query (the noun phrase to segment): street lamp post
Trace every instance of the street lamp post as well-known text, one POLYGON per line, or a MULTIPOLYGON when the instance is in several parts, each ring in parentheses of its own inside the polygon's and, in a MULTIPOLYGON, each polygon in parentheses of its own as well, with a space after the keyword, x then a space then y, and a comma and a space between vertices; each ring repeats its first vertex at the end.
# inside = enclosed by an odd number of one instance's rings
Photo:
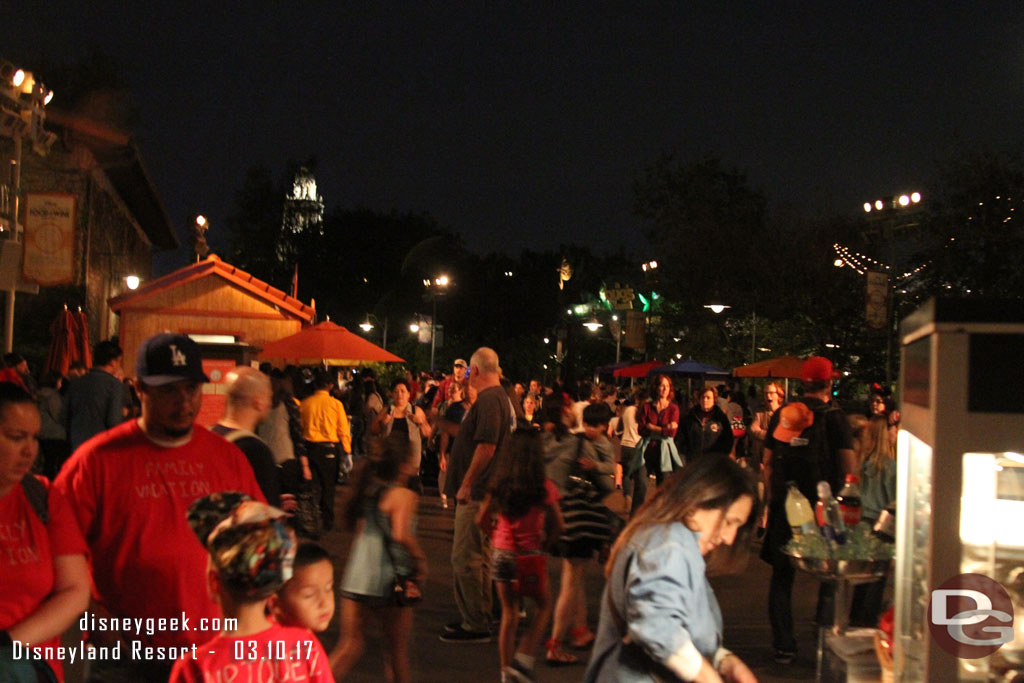
MULTIPOLYGON (((375 328, 370 319, 372 317, 380 322, 379 318, 367 312, 365 320, 358 326, 366 333, 368 334, 375 328)), ((382 329, 382 348, 386 351, 388 324, 388 318, 385 316, 382 329)))
POLYGON ((438 297, 445 294, 450 283, 450 278, 446 275, 442 274, 432 281, 428 279, 424 279, 424 284, 427 289, 431 299, 432 307, 432 312, 430 325, 431 329, 430 369, 432 373, 435 368, 436 326, 436 302, 438 297))

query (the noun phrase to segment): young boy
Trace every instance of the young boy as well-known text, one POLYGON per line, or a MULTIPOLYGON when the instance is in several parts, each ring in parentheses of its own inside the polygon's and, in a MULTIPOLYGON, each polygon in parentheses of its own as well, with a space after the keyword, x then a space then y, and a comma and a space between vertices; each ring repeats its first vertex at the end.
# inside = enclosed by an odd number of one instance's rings
POLYGON ((333 564, 327 550, 315 543, 302 543, 298 548, 295 555, 292 578, 274 595, 270 597, 269 606, 273 618, 281 625, 307 629, 315 633, 321 633, 326 629, 334 614, 335 605, 333 564))
POLYGON ((204 497, 194 502, 188 512, 188 522, 209 552, 207 584, 211 596, 220 606, 223 623, 220 635, 181 658, 174 666, 168 683, 307 680, 316 683, 334 683, 325 652, 319 642, 308 630, 273 624, 266 615, 268 599, 291 577, 296 543, 295 535, 283 522, 284 512, 239 493, 227 492, 204 497))

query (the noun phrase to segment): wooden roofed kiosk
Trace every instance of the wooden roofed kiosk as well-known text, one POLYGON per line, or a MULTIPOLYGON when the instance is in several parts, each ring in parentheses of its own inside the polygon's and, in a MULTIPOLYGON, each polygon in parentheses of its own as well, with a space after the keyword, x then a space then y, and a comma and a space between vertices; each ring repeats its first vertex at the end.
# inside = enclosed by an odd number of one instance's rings
POLYGON ((110 309, 120 316, 120 343, 124 351, 125 375, 134 375, 136 352, 140 343, 151 336, 166 331, 193 336, 203 349, 204 370, 212 382, 204 387, 203 408, 198 420, 202 424, 214 424, 221 415, 224 400, 220 382, 227 370, 239 364, 248 364, 265 344, 296 333, 314 320, 315 309, 222 260, 214 254, 205 259, 141 285, 137 290, 125 293, 109 300, 110 309))

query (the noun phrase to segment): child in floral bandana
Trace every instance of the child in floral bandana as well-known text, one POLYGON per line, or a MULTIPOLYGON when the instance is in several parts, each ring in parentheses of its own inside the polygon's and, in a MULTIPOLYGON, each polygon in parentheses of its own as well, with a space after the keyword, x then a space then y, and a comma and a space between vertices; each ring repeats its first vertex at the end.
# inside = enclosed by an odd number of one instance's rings
POLYGON ((207 584, 211 596, 220 606, 223 623, 219 635, 175 662, 169 683, 238 680, 307 680, 317 683, 333 682, 326 655, 318 640, 306 629, 287 627, 273 623, 267 616, 267 600, 291 577, 296 545, 295 534, 284 524, 282 511, 235 492, 226 492, 204 497, 193 503, 188 512, 188 522, 209 553, 207 584))

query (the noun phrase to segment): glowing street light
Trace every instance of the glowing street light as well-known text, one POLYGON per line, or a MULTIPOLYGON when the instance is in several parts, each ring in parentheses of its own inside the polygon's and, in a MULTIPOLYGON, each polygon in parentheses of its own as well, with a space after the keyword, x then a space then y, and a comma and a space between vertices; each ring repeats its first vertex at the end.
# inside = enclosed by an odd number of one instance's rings
POLYGON ((195 224, 201 228, 206 227, 207 225, 207 220, 205 216, 201 215, 197 215, 195 219, 195 224))
POLYGON ((436 331, 435 325, 436 317, 436 303, 438 296, 442 296, 447 292, 445 291, 451 282, 450 278, 445 274, 440 274, 432 280, 425 279, 424 284, 430 294, 432 305, 432 313, 430 323, 431 340, 430 369, 432 373, 435 367, 436 331))
POLYGON ((409 328, 410 332, 414 333, 418 333, 420 329, 420 325, 418 321, 413 321, 415 322, 410 323, 409 328))
POLYGON ((584 323, 582 325, 592 332, 598 331, 604 325, 599 321, 595 317, 584 323))
POLYGON ((369 333, 374 327, 370 321, 368 315, 364 321, 358 325, 364 332, 369 333))
POLYGON ((731 306, 718 303, 711 303, 703 307, 709 309, 716 314, 720 314, 726 309, 731 308, 731 306))
POLYGON ((125 283, 129 290, 135 290, 139 287, 140 283, 140 278, 136 275, 129 275, 125 277, 125 283))

